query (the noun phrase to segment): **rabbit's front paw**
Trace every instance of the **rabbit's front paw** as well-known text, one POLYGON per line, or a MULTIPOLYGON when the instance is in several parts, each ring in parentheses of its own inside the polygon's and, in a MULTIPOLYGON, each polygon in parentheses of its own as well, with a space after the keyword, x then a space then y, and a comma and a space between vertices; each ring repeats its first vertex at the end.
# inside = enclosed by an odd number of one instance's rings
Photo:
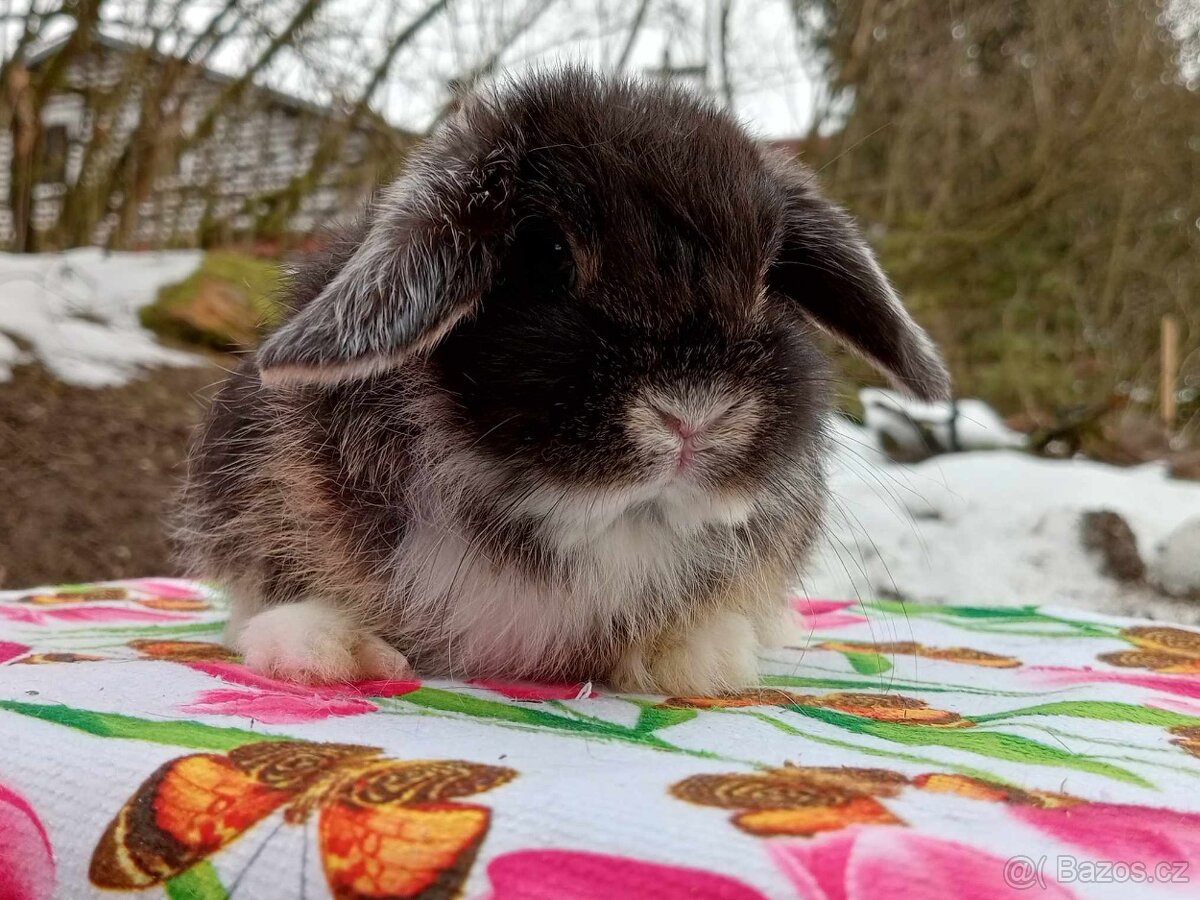
POLYGON ((252 616, 232 639, 234 648, 242 653, 247 666, 263 674, 291 681, 319 684, 375 679, 396 679, 413 677, 413 672, 405 657, 381 638, 365 630, 335 605, 315 598, 302 601, 274 606, 252 616))
POLYGON ((754 627, 745 615, 727 611, 716 611, 684 629, 673 630, 652 640, 638 644, 626 651, 609 679, 617 689, 684 696, 707 696, 747 688, 757 683, 757 641, 754 627))

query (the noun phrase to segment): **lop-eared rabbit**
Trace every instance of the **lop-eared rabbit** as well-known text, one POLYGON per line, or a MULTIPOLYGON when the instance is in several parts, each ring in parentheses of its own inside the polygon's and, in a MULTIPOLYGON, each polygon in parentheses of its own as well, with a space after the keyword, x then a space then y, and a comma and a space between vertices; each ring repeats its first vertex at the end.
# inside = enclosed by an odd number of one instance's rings
POLYGON ((568 71, 531 77, 475 96, 419 148, 355 226, 295 274, 286 296, 290 314, 221 389, 193 449, 180 533, 195 574, 221 582, 234 604, 226 640, 258 671, 304 682, 423 676, 605 681, 620 690, 710 695, 756 682, 756 652, 788 632, 787 593, 821 527, 830 372, 813 334, 818 328, 849 345, 916 398, 945 397, 948 377, 926 334, 911 320, 850 218, 819 195, 809 170, 774 159, 727 114, 681 89, 568 71))

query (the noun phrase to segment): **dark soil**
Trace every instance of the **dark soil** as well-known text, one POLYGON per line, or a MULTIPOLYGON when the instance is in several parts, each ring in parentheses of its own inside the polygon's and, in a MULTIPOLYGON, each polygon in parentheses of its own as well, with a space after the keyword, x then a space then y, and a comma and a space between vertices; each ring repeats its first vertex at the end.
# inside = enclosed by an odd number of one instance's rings
POLYGON ((180 483, 188 436, 224 374, 216 364, 210 367, 157 369, 123 388, 91 389, 61 384, 38 365, 19 367, 10 382, 0 384, 0 588, 176 573, 164 529, 164 514, 180 483))
POLYGON ((1135 535, 1130 525, 1120 514, 1109 510, 1086 511, 1080 520, 1084 546, 1101 557, 1101 571, 1107 576, 1123 582, 1135 582, 1145 578, 1146 566, 1140 555, 1135 535))

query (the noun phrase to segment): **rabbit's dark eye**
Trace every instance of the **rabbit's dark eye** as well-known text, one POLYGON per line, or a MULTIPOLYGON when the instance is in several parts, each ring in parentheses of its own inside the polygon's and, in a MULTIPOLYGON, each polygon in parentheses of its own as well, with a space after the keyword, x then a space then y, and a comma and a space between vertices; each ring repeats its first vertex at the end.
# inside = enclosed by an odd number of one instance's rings
POLYGON ((545 299, 570 289, 574 278, 574 266, 570 246, 566 236, 560 228, 548 219, 528 217, 519 224, 508 251, 503 270, 503 280, 506 285, 528 295, 528 299, 545 299))

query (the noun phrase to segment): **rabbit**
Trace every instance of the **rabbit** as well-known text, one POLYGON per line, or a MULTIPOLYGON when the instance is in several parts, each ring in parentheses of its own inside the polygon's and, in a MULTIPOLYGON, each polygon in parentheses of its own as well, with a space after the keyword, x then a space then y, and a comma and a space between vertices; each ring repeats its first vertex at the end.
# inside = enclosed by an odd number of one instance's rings
POLYGON ((773 157, 735 119, 709 101, 678 87, 567 70, 539 73, 476 93, 407 159, 402 175, 374 198, 361 220, 297 270, 285 294, 289 313, 219 390, 191 451, 179 532, 192 573, 223 584, 233 604, 225 640, 255 671, 292 681, 331 682, 414 676, 605 683, 621 691, 707 696, 756 684, 758 651, 783 641, 789 626, 788 591, 821 527, 831 372, 816 335, 827 332, 872 362, 901 389, 930 402, 948 396, 949 378, 930 339, 908 314, 850 218, 818 193, 809 170, 773 157))

